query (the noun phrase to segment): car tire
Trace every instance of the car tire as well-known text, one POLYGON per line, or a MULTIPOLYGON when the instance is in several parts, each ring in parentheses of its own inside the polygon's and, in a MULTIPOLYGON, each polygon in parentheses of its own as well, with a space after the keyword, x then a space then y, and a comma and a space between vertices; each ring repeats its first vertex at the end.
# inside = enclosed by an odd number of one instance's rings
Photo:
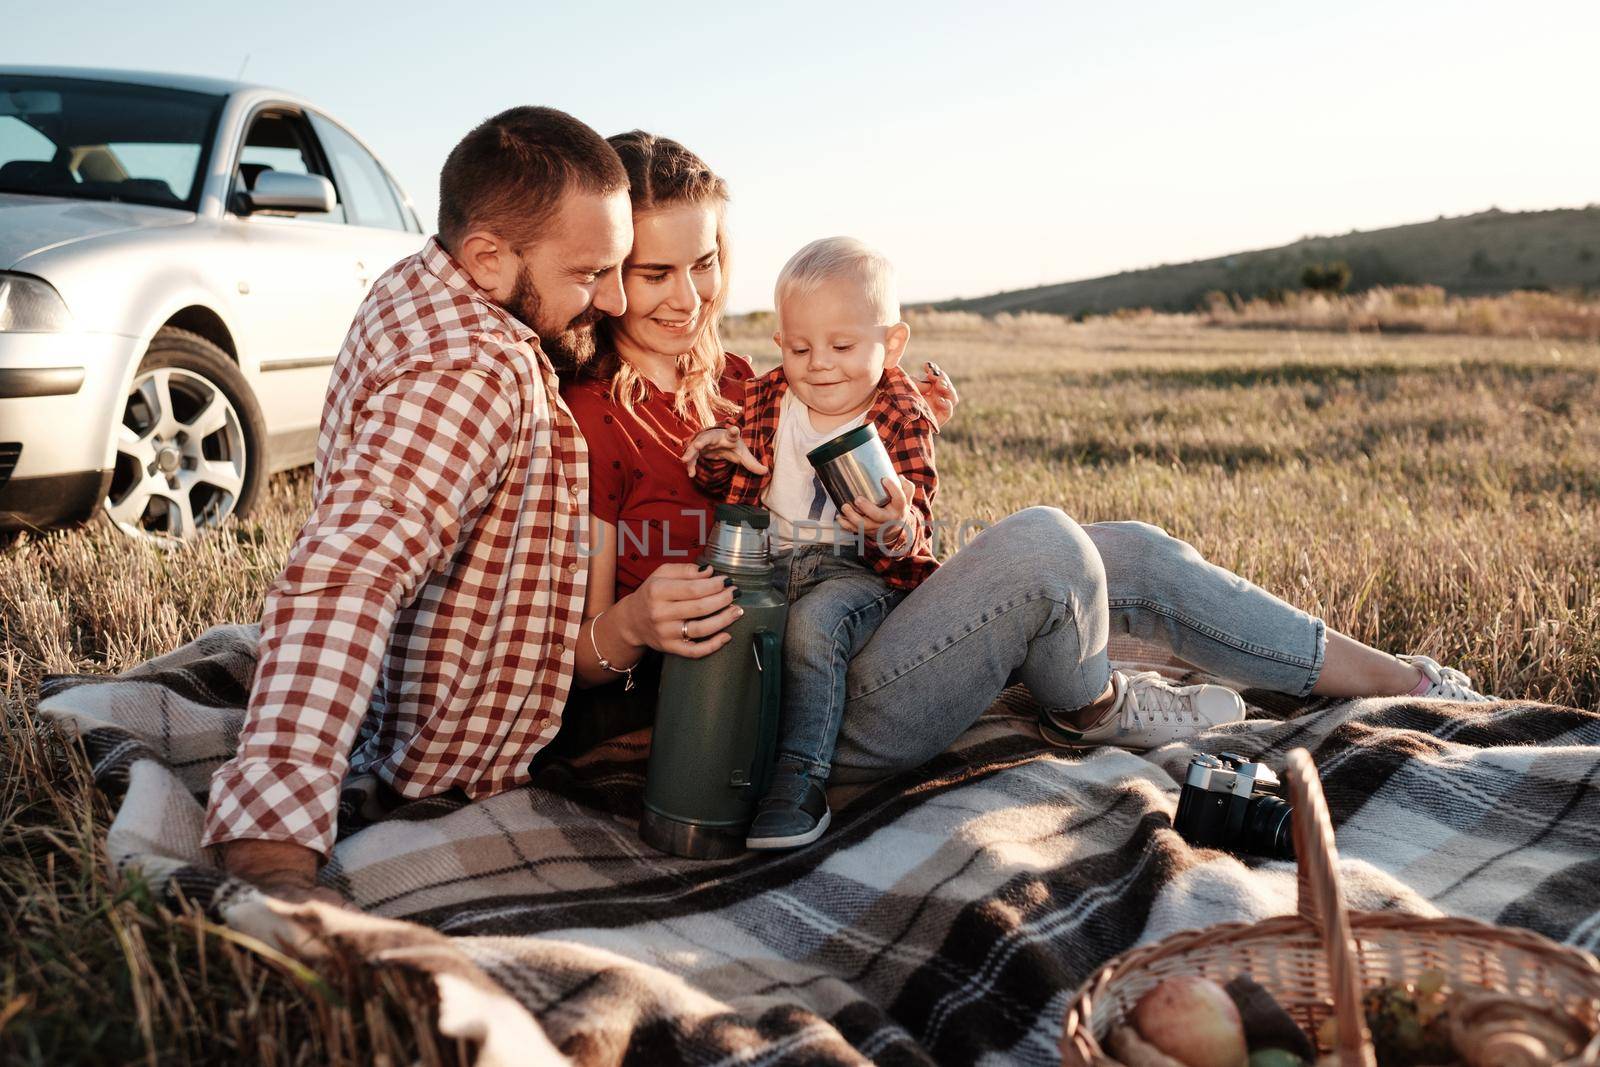
POLYGON ((192 332, 169 327, 158 330, 138 368, 117 428, 117 455, 110 488, 100 513, 121 532, 166 546, 190 541, 202 531, 220 525, 228 516, 247 517, 266 483, 266 426, 260 407, 236 363, 214 343, 192 332))

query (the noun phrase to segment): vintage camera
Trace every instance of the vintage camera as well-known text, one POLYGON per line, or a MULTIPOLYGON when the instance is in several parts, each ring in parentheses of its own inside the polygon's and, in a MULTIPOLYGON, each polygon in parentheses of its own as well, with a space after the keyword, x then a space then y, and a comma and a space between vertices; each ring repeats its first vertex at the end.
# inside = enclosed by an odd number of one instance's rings
POLYGON ((1194 845, 1233 852, 1290 860, 1295 858, 1291 825, 1291 805, 1278 794, 1281 788, 1278 778, 1266 765, 1224 752, 1219 756, 1199 753, 1190 760, 1173 825, 1184 839, 1194 845))

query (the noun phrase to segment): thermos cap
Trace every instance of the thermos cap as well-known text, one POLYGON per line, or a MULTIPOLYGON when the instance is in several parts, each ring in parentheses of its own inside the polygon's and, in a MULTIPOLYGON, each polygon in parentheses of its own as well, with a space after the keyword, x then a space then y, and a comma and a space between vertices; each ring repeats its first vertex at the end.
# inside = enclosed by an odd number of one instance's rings
POLYGON ((718 504, 715 509, 716 521, 709 533, 701 563, 708 564, 721 571, 737 571, 746 573, 765 572, 770 574, 771 565, 769 534, 770 515, 764 508, 744 505, 718 504))
POLYGON ((716 522, 747 526, 760 530, 769 529, 770 515, 766 509, 754 506, 722 503, 716 505, 714 516, 716 522))

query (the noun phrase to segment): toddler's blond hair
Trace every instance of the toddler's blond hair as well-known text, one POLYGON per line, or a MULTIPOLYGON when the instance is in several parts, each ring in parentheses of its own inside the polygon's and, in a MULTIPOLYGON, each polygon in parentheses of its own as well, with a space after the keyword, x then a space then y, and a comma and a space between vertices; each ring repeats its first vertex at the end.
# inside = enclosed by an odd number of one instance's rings
POLYGON ((900 321, 900 308, 892 264, 885 256, 854 238, 840 236, 814 240, 792 256, 779 273, 774 291, 775 307, 781 310, 784 301, 792 297, 809 295, 830 279, 845 279, 861 285, 877 315, 878 325, 893 325, 900 321))

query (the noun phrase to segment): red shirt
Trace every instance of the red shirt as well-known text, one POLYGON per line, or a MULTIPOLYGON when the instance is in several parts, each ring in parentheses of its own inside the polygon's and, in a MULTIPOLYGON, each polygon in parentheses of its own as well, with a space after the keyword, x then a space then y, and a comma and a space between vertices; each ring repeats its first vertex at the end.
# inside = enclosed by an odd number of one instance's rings
MULTIPOLYGON (((647 383, 648 395, 629 412, 609 396, 610 382, 587 379, 563 385, 562 394, 588 445, 590 466, 590 511, 597 518, 613 524, 617 531, 616 599, 635 591, 660 564, 695 562, 711 526, 715 504, 696 487, 679 460, 690 438, 703 429, 679 417, 672 409, 672 396, 647 383)), ((745 381, 754 377, 750 363, 729 352, 719 385, 721 393, 736 404, 743 398, 745 381)))

